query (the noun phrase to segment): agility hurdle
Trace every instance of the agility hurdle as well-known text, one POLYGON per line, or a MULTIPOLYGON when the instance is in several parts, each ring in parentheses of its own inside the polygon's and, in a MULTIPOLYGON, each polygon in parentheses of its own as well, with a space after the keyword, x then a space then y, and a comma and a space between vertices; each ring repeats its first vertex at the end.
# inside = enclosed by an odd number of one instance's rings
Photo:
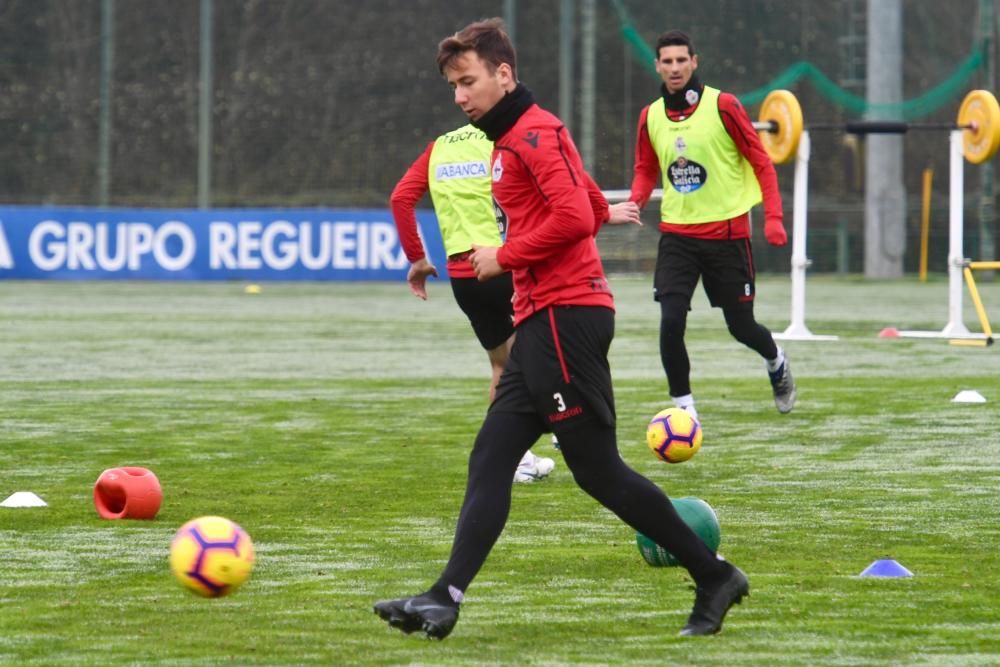
POLYGON ((982 347, 986 347, 993 344, 992 330, 978 291, 973 275, 973 270, 979 269, 988 270, 1000 269, 1000 261, 981 261, 979 262, 967 262, 963 268, 963 275, 983 331, 982 335, 978 337, 971 336, 967 337, 950 339, 949 343, 953 345, 982 347))
MULTIPOLYGON (((948 257, 949 291, 948 321, 942 331, 899 331, 898 336, 907 337, 981 339, 983 335, 971 334, 962 322, 962 292, 963 268, 969 264, 963 255, 964 199, 964 159, 974 164, 986 162, 1000 149, 1000 106, 992 92, 974 89, 964 98, 954 123, 911 123, 891 121, 855 121, 844 124, 817 124, 810 127, 820 130, 838 130, 853 134, 903 134, 910 130, 949 130, 949 253, 948 257)), ((804 216, 806 209, 804 190, 800 200, 798 184, 806 179, 809 151, 809 134, 803 127, 801 107, 792 93, 784 90, 771 91, 762 105, 759 121, 753 124, 761 134, 762 142, 775 163, 787 161, 793 153, 797 156, 795 214, 804 216)), ((804 323, 804 274, 809 262, 805 257, 804 250, 797 256, 793 248, 792 272, 793 282, 792 323, 784 334, 798 335, 810 335, 804 323), (796 280, 801 285, 796 292, 796 280)), ((793 230, 798 241, 798 223, 793 230)))

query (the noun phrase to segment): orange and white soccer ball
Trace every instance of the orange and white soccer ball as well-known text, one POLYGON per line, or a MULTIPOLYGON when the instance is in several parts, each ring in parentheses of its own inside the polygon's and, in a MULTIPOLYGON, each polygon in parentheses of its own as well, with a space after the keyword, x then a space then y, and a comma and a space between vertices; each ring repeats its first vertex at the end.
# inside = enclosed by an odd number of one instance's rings
POLYGON ((194 593, 206 597, 220 597, 228 595, 238 588, 249 578, 255 561, 253 544, 248 534, 237 524, 225 518, 217 516, 203 516, 186 522, 176 533, 171 543, 169 560, 172 573, 182 585, 194 593))
POLYGON ((698 420, 685 410, 677 407, 671 407, 657 413, 648 424, 646 432, 647 445, 656 457, 668 463, 678 463, 689 460, 700 448, 703 436, 702 428, 698 420))

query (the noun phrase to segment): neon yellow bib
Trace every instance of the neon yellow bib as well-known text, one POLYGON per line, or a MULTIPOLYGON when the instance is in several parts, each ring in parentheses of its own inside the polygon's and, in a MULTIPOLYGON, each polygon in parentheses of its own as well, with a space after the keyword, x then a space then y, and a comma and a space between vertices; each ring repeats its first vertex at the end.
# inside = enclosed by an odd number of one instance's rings
POLYGON ((491 194, 490 164, 493 145, 481 131, 469 124, 443 135, 437 139, 430 155, 428 179, 429 188, 441 232, 446 254, 451 255, 469 250, 472 245, 499 246, 501 241, 491 194))
POLYGON ((695 224, 723 220, 741 215, 763 200, 761 192, 751 165, 740 153, 726 130, 718 113, 719 90, 705 85, 700 103, 692 116, 676 123, 667 118, 662 97, 650 105, 647 114, 647 127, 652 145, 659 159, 664 194, 661 205, 661 221, 679 224, 695 224))

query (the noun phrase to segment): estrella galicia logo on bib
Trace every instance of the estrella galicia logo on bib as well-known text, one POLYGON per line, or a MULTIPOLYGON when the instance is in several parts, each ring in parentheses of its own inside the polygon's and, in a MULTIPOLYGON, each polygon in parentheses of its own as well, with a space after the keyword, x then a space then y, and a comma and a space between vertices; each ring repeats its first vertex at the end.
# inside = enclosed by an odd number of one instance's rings
POLYGON ((499 233, 502 239, 505 239, 508 223, 508 219, 505 212, 497 201, 494 196, 492 200, 499 233))
POLYGON ((673 188, 678 192, 684 194, 697 190, 707 182, 708 174, 706 169, 698 163, 684 157, 680 157, 668 166, 668 178, 673 188))

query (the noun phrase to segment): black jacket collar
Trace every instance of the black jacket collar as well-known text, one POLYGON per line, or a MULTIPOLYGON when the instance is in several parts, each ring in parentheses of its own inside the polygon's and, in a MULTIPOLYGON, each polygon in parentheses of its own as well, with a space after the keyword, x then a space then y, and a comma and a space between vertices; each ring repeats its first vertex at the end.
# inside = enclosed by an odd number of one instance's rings
POLYGON ((527 87, 519 83, 514 90, 506 94, 499 102, 476 121, 471 122, 473 126, 484 132, 491 141, 495 142, 507 132, 517 121, 525 111, 535 103, 533 95, 527 87))
POLYGON ((669 93, 666 88, 665 84, 661 84, 661 92, 666 108, 672 111, 684 111, 696 106, 700 101, 703 91, 703 87, 696 74, 693 74, 686 86, 681 90, 675 93, 669 93))

